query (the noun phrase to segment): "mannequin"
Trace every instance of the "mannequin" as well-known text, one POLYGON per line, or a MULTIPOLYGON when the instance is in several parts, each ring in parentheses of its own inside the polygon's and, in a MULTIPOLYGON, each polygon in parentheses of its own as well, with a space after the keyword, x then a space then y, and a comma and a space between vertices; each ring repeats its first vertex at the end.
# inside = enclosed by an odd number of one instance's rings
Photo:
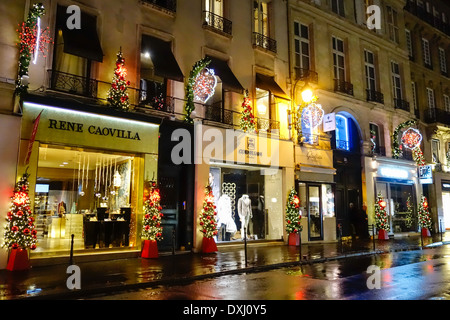
POLYGON ((222 237, 218 240, 230 241, 231 236, 237 231, 236 225, 232 217, 231 203, 231 199, 228 195, 224 194, 220 198, 217 204, 217 213, 218 211, 217 220, 217 224, 219 228, 219 233, 222 237))
POLYGON ((248 195, 244 194, 238 201, 238 213, 240 218, 241 224, 241 236, 243 240, 244 238, 244 228, 246 229, 247 237, 248 239, 248 232, 249 234, 248 226, 249 222, 252 217, 252 213, 251 200, 248 195))

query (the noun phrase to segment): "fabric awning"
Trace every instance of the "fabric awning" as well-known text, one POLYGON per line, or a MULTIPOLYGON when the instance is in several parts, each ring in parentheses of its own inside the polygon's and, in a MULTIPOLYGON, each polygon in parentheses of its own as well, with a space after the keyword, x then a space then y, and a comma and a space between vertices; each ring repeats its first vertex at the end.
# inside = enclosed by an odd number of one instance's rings
POLYGON ((274 77, 264 75, 257 73, 256 76, 256 87, 265 90, 269 91, 275 96, 284 99, 290 100, 289 96, 284 92, 282 88, 278 85, 274 79, 274 77))
POLYGON ((215 75, 219 77, 222 81, 222 85, 225 90, 233 91, 239 93, 243 93, 244 89, 228 65, 227 61, 222 60, 211 56, 207 56, 211 61, 208 67, 215 71, 215 75))
POLYGON ((172 51, 171 42, 166 41, 147 35, 142 35, 142 45, 141 52, 145 53, 149 53, 155 69, 155 75, 165 78, 177 81, 184 82, 184 76, 180 68, 172 51))
POLYGON ((71 30, 67 28, 67 19, 71 16, 66 13, 67 7, 62 6, 58 6, 57 11, 57 30, 61 30, 62 32, 64 44, 64 52, 70 54, 85 58, 94 61, 103 62, 103 53, 97 31, 97 17, 81 12, 81 28, 71 30))

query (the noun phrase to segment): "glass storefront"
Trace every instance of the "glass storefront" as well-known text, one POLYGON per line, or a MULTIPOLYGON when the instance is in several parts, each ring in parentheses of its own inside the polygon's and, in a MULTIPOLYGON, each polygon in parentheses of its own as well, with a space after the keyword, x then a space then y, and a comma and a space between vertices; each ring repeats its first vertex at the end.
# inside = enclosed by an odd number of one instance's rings
POLYGON ((331 184, 318 184, 302 182, 298 182, 298 195, 299 193, 301 211, 303 216, 308 218, 308 240, 323 240, 324 236, 324 220, 327 218, 331 218, 335 217, 335 205, 333 187, 331 184))
POLYGON ((210 184, 212 188, 217 210, 218 231, 217 242, 243 241, 245 231, 247 235, 247 240, 266 240, 281 239, 283 235, 283 210, 282 187, 282 170, 272 170, 263 175, 260 167, 241 165, 213 164, 210 168, 210 184))
POLYGON ((404 183, 378 180, 376 183, 376 196, 379 192, 388 204, 386 208, 388 214, 390 226, 390 232, 394 233, 418 231, 417 219, 417 215, 415 191, 414 185, 406 182, 404 183), (410 202, 412 212, 408 213, 408 199, 410 202))
POLYGON ((67 251, 71 244, 71 236, 74 235, 74 250, 113 248, 126 248, 134 245, 129 236, 132 232, 135 218, 132 212, 133 201, 137 198, 132 196, 136 188, 136 181, 134 168, 136 156, 132 154, 107 152, 96 150, 54 146, 42 144, 39 149, 39 155, 35 191, 34 210, 38 235, 38 248, 35 252, 56 253, 60 251, 67 251))

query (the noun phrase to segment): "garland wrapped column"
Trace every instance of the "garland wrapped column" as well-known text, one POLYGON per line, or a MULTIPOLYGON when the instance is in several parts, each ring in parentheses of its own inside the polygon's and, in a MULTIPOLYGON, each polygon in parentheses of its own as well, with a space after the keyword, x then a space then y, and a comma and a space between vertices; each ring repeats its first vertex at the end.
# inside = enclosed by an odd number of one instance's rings
POLYGON ((185 121, 189 123, 193 123, 193 119, 191 117, 192 112, 195 110, 195 103, 194 105, 195 97, 194 91, 195 87, 197 78, 200 74, 211 62, 211 59, 205 58, 195 63, 190 73, 186 86, 186 96, 185 113, 186 111, 185 121))

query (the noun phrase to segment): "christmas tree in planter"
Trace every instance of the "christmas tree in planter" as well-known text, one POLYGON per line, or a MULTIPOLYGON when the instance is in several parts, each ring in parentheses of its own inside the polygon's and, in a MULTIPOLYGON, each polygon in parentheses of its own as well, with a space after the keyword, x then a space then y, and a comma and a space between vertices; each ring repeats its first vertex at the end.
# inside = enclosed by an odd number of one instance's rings
POLYGON ((242 105, 242 112, 240 120, 240 129, 245 132, 256 132, 256 121, 252 111, 252 108, 250 103, 250 99, 248 96, 248 91, 246 91, 243 104, 242 105))
POLYGON ((142 258, 157 258, 158 254, 157 241, 162 240, 162 233, 161 218, 164 216, 161 212, 162 208, 160 205, 160 190, 156 187, 156 183, 152 181, 150 188, 148 196, 144 198, 144 214, 143 223, 142 238, 144 239, 144 243, 141 255, 142 258))
POLYGON ((378 239, 383 240, 387 240, 389 239, 388 234, 389 230, 390 230, 388 218, 386 210, 386 202, 383 198, 381 194, 379 193, 376 200, 375 207, 375 222, 376 228, 378 231, 378 239))
POLYGON ((217 217, 216 207, 214 204, 214 198, 212 188, 208 185, 205 190, 205 198, 203 203, 203 207, 200 216, 200 229, 203 234, 202 251, 205 253, 210 253, 218 251, 215 241, 214 236, 216 236, 218 232, 217 229, 217 217))
POLYGON ((431 236, 430 232, 431 224, 432 224, 430 215, 429 211, 428 202, 426 197, 422 195, 421 201, 420 201, 418 209, 418 219, 419 227, 421 228, 421 232, 423 237, 429 237, 431 236))
POLYGON ((20 270, 25 270, 30 267, 28 255, 28 249, 35 250, 37 241, 37 232, 34 223, 35 220, 30 207, 29 188, 29 182, 28 180, 29 174, 25 173, 17 183, 13 195, 10 210, 7 214, 3 246, 8 248, 10 251, 7 269, 11 271, 20 270))
POLYGON ((127 71, 125 64, 125 60, 120 49, 117 55, 116 67, 110 90, 109 89, 107 100, 110 106, 114 108, 119 110, 128 111, 130 106, 129 97, 127 91, 130 81, 126 81, 127 71))
POLYGON ((301 214, 299 209, 300 207, 300 200, 295 189, 296 188, 292 188, 288 196, 286 207, 286 215, 285 219, 286 221, 286 231, 289 236, 289 242, 288 240, 289 245, 297 246, 300 245, 300 235, 302 230, 301 221, 301 214))

